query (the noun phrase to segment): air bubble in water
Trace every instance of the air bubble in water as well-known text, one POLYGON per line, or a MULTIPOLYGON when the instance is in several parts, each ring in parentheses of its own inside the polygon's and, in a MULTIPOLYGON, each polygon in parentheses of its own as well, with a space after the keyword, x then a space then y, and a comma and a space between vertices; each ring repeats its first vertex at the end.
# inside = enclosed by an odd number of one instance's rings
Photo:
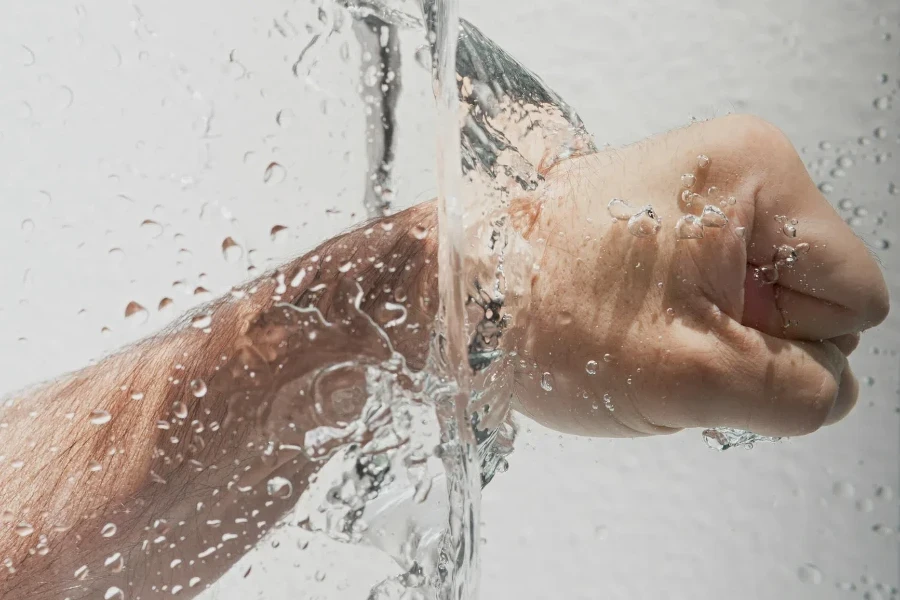
POLYGON ((619 198, 613 198, 608 204, 608 210, 613 219, 625 221, 629 220, 635 212, 633 207, 623 200, 619 198))
POLYGON ((790 266, 794 264, 798 257, 796 250, 792 247, 788 245, 780 245, 776 250, 773 259, 775 265, 779 267, 784 266, 790 266))
POLYGON ((676 223, 675 228, 676 239, 696 239, 703 238, 703 227, 698 218, 694 214, 683 215, 676 223))
POLYGON ((223 241, 221 245, 223 256, 227 262, 235 262, 241 259, 243 255, 243 248, 230 237, 226 237, 223 241))
POLYGON ((14 529, 16 534, 21 537, 25 537, 29 536, 34 533, 34 527, 30 524, 25 522, 21 522, 14 529))
POLYGON ((882 126, 879 126, 874 130, 873 135, 878 139, 883 139, 887 137, 887 131, 886 127, 882 126))
POLYGON ((830 193, 834 191, 834 187, 832 183, 827 181, 819 184, 818 189, 823 193, 830 193))
POLYGON ((875 241, 874 244, 875 248, 879 250, 885 250, 889 248, 890 244, 888 240, 882 238, 875 241))
POLYGON ((710 205, 706 205, 703 210, 700 221, 704 227, 719 228, 723 227, 728 223, 728 219, 722 210, 717 207, 710 205))
POLYGON ((708 167, 710 163, 709 157, 701 154, 697 158, 699 168, 704 169, 708 167))
POLYGON ((84 580, 89 576, 89 570, 86 564, 81 566, 74 571, 74 577, 78 580, 84 580))
POLYGON ((266 168, 264 172, 263 179, 264 182, 270 185, 275 185, 283 182, 286 177, 286 170, 283 166, 276 162, 271 162, 266 168))
POLYGON ((111 572, 116 573, 121 572, 124 568, 124 560, 120 552, 115 552, 115 553, 106 558, 104 562, 104 567, 108 568, 111 572))
POLYGON ((891 501, 894 495, 891 487, 886 485, 882 486, 879 486, 876 488, 875 495, 876 498, 883 501, 891 501))
POLYGON ((883 110, 887 110, 891 108, 891 102, 889 96, 882 96, 877 98, 873 101, 873 105, 876 109, 883 110))
POLYGON ((115 586, 110 586, 106 591, 104 595, 104 600, 124 600, 124 592, 119 588, 115 586))
POLYGON ((696 183, 696 176, 691 173, 686 173, 681 176, 681 182, 684 187, 689 189, 693 187, 696 183))
POLYGON ((190 382, 190 386, 192 394, 197 398, 202 398, 207 394, 208 388, 204 380, 199 378, 195 378, 190 382))
POLYGON ((292 495, 293 491, 292 483, 286 478, 280 476, 276 476, 268 480, 267 485, 267 491, 268 495, 281 499, 287 499, 292 495))
POLYGON ((647 205, 640 212, 634 215, 628 220, 627 227, 628 231, 636 237, 648 237, 656 235, 662 226, 659 218, 651 206, 647 205))
POLYGON ((595 375, 598 370, 598 362, 594 360, 589 360, 586 364, 585 371, 590 375, 595 375))
POLYGON ((820 570, 813 564, 808 563, 801 566, 797 571, 798 579, 803 583, 817 585, 821 584, 823 580, 823 576, 820 570))
POLYGON ((130 323, 137 324, 142 324, 146 323, 149 317, 149 313, 142 305, 135 301, 130 301, 127 305, 124 312, 125 319, 130 323))
POLYGON ((848 210, 852 209, 854 205, 852 200, 849 198, 842 198, 838 203, 838 207, 842 210, 848 210))
POLYGON ((797 237, 797 227, 789 223, 785 223, 782 229, 782 233, 788 237, 793 238, 797 237))
POLYGON ((603 398, 605 407, 611 412, 615 412, 615 408, 612 401, 611 395, 605 392, 603 398))
POLYGON ((604 362, 609 363, 610 363, 613 361, 613 357, 611 354, 607 353, 603 355, 603 358, 604 362))
POLYGON ((175 401, 172 408, 174 416, 178 418, 183 419, 187 418, 188 414, 188 408, 183 402, 179 401, 175 401))
POLYGON ((544 372, 541 377, 540 382, 541 388, 546 391, 553 391, 553 381, 552 374, 548 372, 544 372))
POLYGON ((89 419, 91 424, 96 425, 104 425, 108 423, 111 419, 111 415, 108 411, 100 409, 96 409, 91 411, 89 419))
POLYGON ((105 538, 111 537, 115 535, 117 531, 117 526, 111 522, 104 525, 101 530, 101 536, 105 538))
POLYGON ((756 278, 762 283, 767 284, 773 284, 777 282, 779 278, 779 273, 778 268, 774 265, 764 265, 756 269, 755 274, 756 278))
POLYGON ((191 318, 191 327, 194 327, 196 329, 205 329, 211 325, 212 325, 212 315, 196 315, 191 318))

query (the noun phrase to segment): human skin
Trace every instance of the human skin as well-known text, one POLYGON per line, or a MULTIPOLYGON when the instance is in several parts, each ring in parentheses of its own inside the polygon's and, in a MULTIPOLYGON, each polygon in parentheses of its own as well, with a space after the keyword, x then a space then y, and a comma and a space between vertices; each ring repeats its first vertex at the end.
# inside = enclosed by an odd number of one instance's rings
MULTIPOLYGON (((787 139, 772 125, 751 117, 731 117, 693 125, 625 148, 569 159, 548 170, 538 195, 515 201, 513 222, 534 246, 539 266, 530 281, 529 299, 503 337, 515 378, 515 408, 552 428, 584 435, 623 436, 666 434, 687 427, 732 426, 772 435, 799 435, 840 419, 854 404, 858 389, 846 360, 862 331, 884 320, 889 306, 885 283, 869 253, 819 193, 787 139), (737 202, 725 208, 730 224, 694 240, 676 240, 673 226, 682 214, 680 175, 698 172, 697 192, 714 185, 737 202), (639 207, 650 203, 663 221, 658 235, 636 239, 605 208, 613 196, 639 207), (808 243, 811 249, 773 285, 761 285, 752 274, 772 260, 773 245, 808 243), (786 241, 775 214, 798 219, 798 237, 786 241), (699 153, 711 158, 708 168, 696 170, 699 153), (588 360, 598 361, 597 374, 587 373, 588 360), (551 373, 552 385, 540 385, 544 373, 551 373)), ((24 464, 0 471, 0 562, 0 598, 100 597, 113 585, 133 599, 196 594, 213 582, 260 539, 295 502, 319 464, 290 448, 268 456, 264 450, 273 433, 296 447, 303 431, 319 422, 306 397, 287 393, 310 373, 341 360, 386 358, 387 348, 349 303, 359 285, 362 310, 383 327, 398 315, 385 303, 401 304, 408 310, 407 326, 386 328, 390 341, 414 369, 423 367, 437 302, 435 205, 429 202, 335 238, 207 308, 209 327, 192 327, 190 319, 86 369, 13 397, 0 411, 0 454, 24 464), (291 481, 294 491, 290 499, 268 496, 265 483, 275 475, 291 481), (326 327, 280 302, 317 307, 336 329, 326 327), (195 380, 202 380, 210 391, 197 398, 195 380)), ((353 404, 337 417, 352 418, 353 404)))

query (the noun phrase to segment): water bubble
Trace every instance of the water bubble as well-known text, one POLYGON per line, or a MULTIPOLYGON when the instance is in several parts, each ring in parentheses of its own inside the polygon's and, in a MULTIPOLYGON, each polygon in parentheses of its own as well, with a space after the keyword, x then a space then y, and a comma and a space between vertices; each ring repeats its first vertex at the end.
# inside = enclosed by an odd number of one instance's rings
POLYGON ((837 161, 838 166, 845 169, 854 166, 854 161, 852 157, 848 155, 843 155, 838 158, 837 161))
POLYGON ((89 576, 89 570, 86 564, 81 566, 74 571, 74 577, 78 580, 84 580, 89 576))
POLYGON ((832 177, 837 178, 842 178, 846 176, 846 172, 842 169, 836 167, 836 168, 831 169, 830 174, 832 177))
POLYGON ((90 460, 88 466, 88 470, 91 472, 98 472, 102 470, 102 464, 95 460, 90 460))
POLYGON ((875 495, 876 498, 883 501, 891 501, 893 498, 893 489, 889 486, 885 485, 883 486, 879 486, 876 488, 875 495))
POLYGON ((188 414, 188 408, 183 402, 179 401, 175 401, 172 408, 174 416, 178 418, 183 419, 187 418, 188 414))
POLYGON ((286 170, 283 166, 276 162, 271 162, 266 168, 264 172, 263 179, 264 182, 270 185, 275 185, 284 181, 286 177, 286 170))
POLYGON ((598 362, 594 360, 589 360, 586 364, 585 371, 590 375, 595 375, 598 370, 598 362))
POLYGON ((115 552, 115 553, 106 558, 104 562, 104 567, 108 568, 111 572, 116 573, 121 572, 124 568, 124 560, 120 552, 115 552))
POLYGON ((854 205, 852 200, 849 198, 842 198, 838 203, 838 207, 842 210, 848 210, 852 209, 854 205))
POLYGON ((817 566, 807 563, 798 568, 797 574, 799 579, 802 583, 809 584, 818 585, 823 582, 823 575, 817 566))
POLYGON ((158 311, 163 311, 169 308, 174 305, 174 300, 168 297, 163 297, 160 301, 158 305, 158 311))
POLYGON ((319 570, 320 571, 316 571, 315 576, 316 581, 321 582, 325 580, 326 578, 326 572, 319 570))
POLYGON ((832 488, 832 492, 836 497, 845 498, 852 498, 855 494, 855 489, 853 485, 849 482, 835 482, 832 488))
POLYGON ((543 390, 548 391, 553 391, 553 379, 552 374, 548 372, 544 372, 541 377, 540 381, 540 385, 543 390))
POLYGON ((651 206, 647 205, 640 212, 634 215, 628 220, 627 227, 628 231, 635 237, 648 237, 656 235, 662 226, 659 218, 651 206))
POLYGON ((764 284, 773 284, 777 282, 779 278, 779 273, 778 268, 774 265, 765 265, 757 268, 755 271, 755 278, 764 284))
POLYGON ((232 237, 226 237, 221 244, 222 252, 223 256, 227 262, 233 263, 241 259, 243 255, 243 249, 232 237))
POLYGON ((676 238, 681 239, 698 239, 703 237, 703 227, 698 218, 695 215, 690 214, 684 215, 676 222, 675 229, 676 238))
POLYGON ((737 236, 743 239, 745 237, 746 231, 746 227, 735 227, 734 231, 737 236))
POLYGON ((703 210, 700 221, 702 226, 706 227, 717 228, 723 227, 728 223, 728 219, 722 210, 717 207, 710 205, 706 205, 703 210))
POLYGON ((790 266, 796 262, 798 255, 795 249, 788 245, 779 245, 776 249, 773 259, 773 261, 777 267, 790 266))
POLYGON ((702 154, 697 156, 698 168, 704 169, 708 167, 710 163, 710 160, 708 156, 702 154))
POLYGON ((293 111, 289 108, 280 110, 276 114, 276 123, 281 127, 286 128, 290 126, 293 121, 294 115, 293 111))
POLYGON ((890 182, 888 186, 888 193, 892 195, 900 195, 900 187, 896 184, 894 182, 890 182))
POLYGON ((125 319, 130 323, 135 324, 142 324, 146 323, 149 317, 149 313, 142 305, 135 301, 130 301, 127 305, 124 312, 125 319))
POLYGON ((887 250, 890 246, 890 242, 886 239, 882 238, 875 241, 873 245, 876 249, 881 250, 887 250))
POLYGON ((819 184, 818 188, 821 192, 826 194, 834 191, 834 187, 832 183, 827 181, 819 184))
POLYGON ((31 233, 35 228, 35 222, 31 219, 24 219, 21 224, 21 230, 27 233, 31 233))
POLYGON ((863 600, 884 600, 883 595, 879 591, 875 590, 867 590, 863 596, 863 600))
POLYGON ((282 242, 287 238, 287 234, 288 228, 282 225, 276 225, 271 228, 270 233, 270 239, 274 242, 278 243, 282 242))
POLYGON ((207 394, 208 388, 206 384, 203 379, 197 378, 191 381, 189 385, 192 393, 196 398, 202 398, 207 394))
POLYGON ((696 183, 696 176, 691 173, 686 173, 681 176, 681 182, 684 187, 689 189, 693 187, 696 183))
POLYGON ((200 577, 192 577, 189 581, 189 587, 193 587, 200 583, 201 579, 200 577))
POLYGON ((101 536, 105 538, 111 537, 115 535, 117 531, 117 526, 111 522, 104 525, 101 530, 101 536))
POLYGON ((868 498, 864 498, 856 501, 856 508, 859 512, 868 513, 872 512, 874 509, 874 504, 872 500, 868 498))
POLYGON ((427 237, 428 231, 426 227, 420 225, 414 226, 411 231, 411 235, 418 240, 423 240, 427 237))
POLYGON ((119 588, 115 586, 110 586, 104 594, 104 600, 124 600, 124 592, 119 588))
POLYGON ((604 362, 609 363, 610 363, 613 361, 613 357, 611 354, 607 353, 603 355, 603 358, 604 362))
POLYGON ((878 139, 883 139, 887 137, 887 128, 883 126, 878 126, 873 132, 874 137, 878 139))
POLYGON ((872 531, 878 535, 889 536, 893 534, 893 529, 885 525, 879 523, 872 526, 872 531))
POLYGON ((615 219, 625 221, 629 220, 635 212, 633 207, 623 200, 619 198, 612 198, 607 206, 609 214, 615 219))
POLYGON ((25 537, 29 536, 34 533, 34 527, 30 524, 26 522, 20 522, 14 529, 16 534, 21 537, 25 537))
POLYGON ((89 419, 91 424, 100 426, 108 423, 111 419, 111 415, 108 411, 100 409, 96 409, 91 411, 89 419))
POLYGON ((797 237, 797 227, 789 223, 786 223, 782 228, 782 233, 788 237, 793 238, 797 237))
POLYGON ((615 408, 612 401, 611 395, 608 393, 604 393, 603 399, 606 409, 611 412, 615 412, 615 408))
POLYGON ((854 210, 853 212, 855 216, 862 217, 868 216, 868 209, 862 206, 857 206, 854 210))
POLYGON ((293 491, 292 483, 287 479, 279 475, 268 480, 267 485, 267 491, 268 495, 281 499, 287 499, 292 495, 293 491))

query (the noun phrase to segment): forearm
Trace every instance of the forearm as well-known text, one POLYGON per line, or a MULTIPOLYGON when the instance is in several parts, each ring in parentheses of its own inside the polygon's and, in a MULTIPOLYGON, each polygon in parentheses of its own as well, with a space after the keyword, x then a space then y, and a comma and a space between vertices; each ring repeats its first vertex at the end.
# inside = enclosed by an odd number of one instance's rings
POLYGON ((146 598, 182 585, 184 595, 201 590, 232 564, 296 501, 316 464, 295 451, 269 452, 268 442, 290 433, 301 434, 311 411, 293 394, 288 407, 280 394, 327 362, 350 361, 360 353, 381 351, 360 346, 364 340, 321 335, 329 331, 316 315, 283 306, 316 306, 326 320, 346 328, 352 299, 362 292, 360 308, 385 330, 394 346, 416 369, 425 363, 431 319, 437 307, 433 203, 429 203, 333 239, 313 251, 204 308, 165 331, 74 375, 10 399, 0 413, 0 452, 5 458, 0 480, 0 509, 3 513, 0 560, 9 558, 0 574, 0 596, 83 597, 115 587, 146 598), (266 497, 266 481, 276 473, 292 482, 293 494, 287 499, 266 497), (276 419, 292 419, 290 432, 276 419))

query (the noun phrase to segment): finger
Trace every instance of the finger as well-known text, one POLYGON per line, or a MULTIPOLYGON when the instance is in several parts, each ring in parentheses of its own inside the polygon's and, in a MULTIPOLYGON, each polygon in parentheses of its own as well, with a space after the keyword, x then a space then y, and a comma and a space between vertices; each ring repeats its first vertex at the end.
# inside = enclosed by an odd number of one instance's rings
POLYGON ((695 345, 702 345, 689 353, 697 357, 688 367, 693 374, 691 387, 686 389, 676 413, 671 405, 663 405, 658 409, 666 414, 648 414, 652 420, 674 427, 733 427, 773 436, 794 436, 813 432, 827 422, 842 418, 852 407, 856 397, 857 387, 853 378, 843 376, 848 372, 846 359, 836 345, 830 342, 808 342, 782 339, 733 323, 715 335, 705 334, 696 338, 695 345))
POLYGON ((860 333, 848 334, 836 337, 829 340, 837 346, 845 356, 849 356, 858 347, 860 340, 860 333))
POLYGON ((801 253, 793 264, 779 267, 778 286, 793 293, 780 294, 779 312, 791 326, 785 329, 784 335, 796 339, 819 340, 857 332, 878 324, 886 318, 888 307, 887 290, 880 269, 864 244, 841 219, 809 177, 801 160, 787 139, 781 133, 772 135, 768 141, 770 155, 776 158, 768 162, 757 193, 753 230, 748 249, 748 262, 757 266, 772 264, 776 247, 786 244, 796 248, 800 244, 809 244, 808 253, 801 253), (796 221, 796 238, 786 235, 792 219, 796 221))

